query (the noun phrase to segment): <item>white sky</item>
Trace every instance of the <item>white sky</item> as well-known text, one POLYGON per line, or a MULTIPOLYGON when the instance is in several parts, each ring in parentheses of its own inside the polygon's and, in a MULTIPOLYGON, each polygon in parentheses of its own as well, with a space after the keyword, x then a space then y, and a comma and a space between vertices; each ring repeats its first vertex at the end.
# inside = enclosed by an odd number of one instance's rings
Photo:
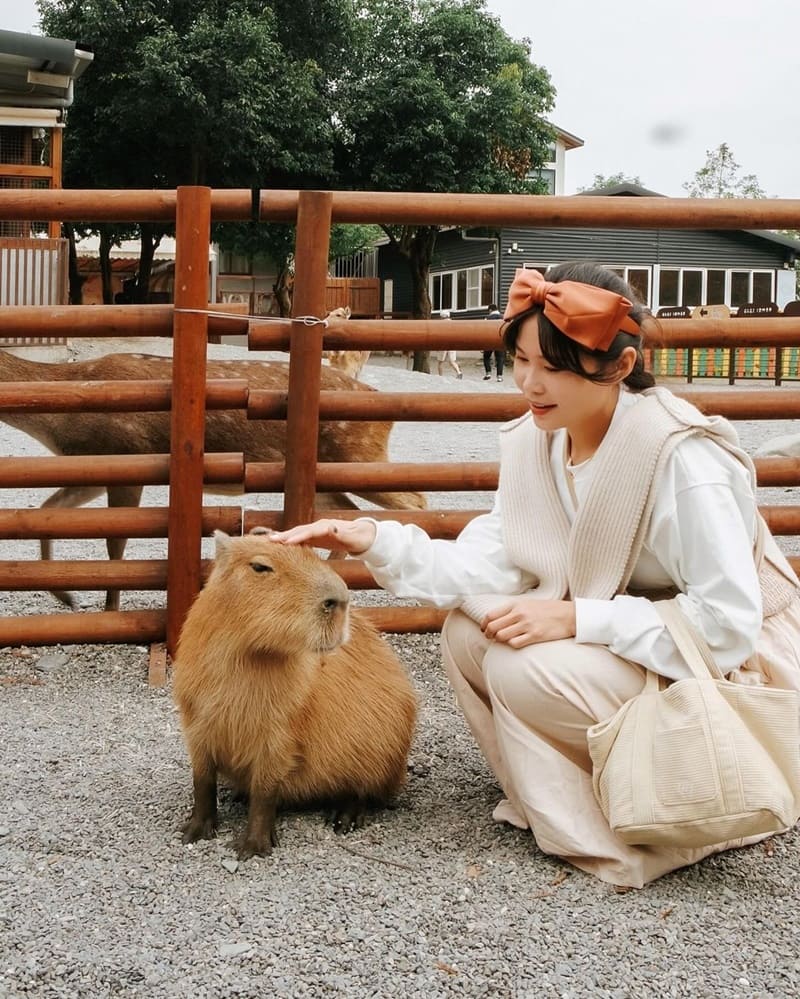
MULTIPOLYGON (((800 0, 671 0, 616 0, 612 4, 586 0, 487 0, 487 6, 513 38, 531 38, 533 61, 547 69, 558 94, 551 121, 584 140, 585 146, 566 154, 566 194, 590 184, 595 173, 638 176, 645 187, 672 196, 684 196, 683 186, 705 162, 706 152, 726 141, 745 174, 755 174, 768 196, 800 198, 800 91, 797 78, 800 31, 800 0)), ((34 0, 18 0, 5 4, 0 27, 20 31, 35 31, 37 16, 34 0)))

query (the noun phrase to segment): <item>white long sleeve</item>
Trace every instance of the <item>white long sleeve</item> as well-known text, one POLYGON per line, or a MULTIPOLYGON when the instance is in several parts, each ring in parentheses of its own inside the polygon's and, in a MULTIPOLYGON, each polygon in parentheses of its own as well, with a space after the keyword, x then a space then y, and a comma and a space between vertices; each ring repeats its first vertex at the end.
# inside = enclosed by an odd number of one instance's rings
POLYGON ((432 539, 416 525, 404 525, 391 521, 375 521, 377 532, 375 541, 363 557, 380 586, 399 597, 418 599, 444 608, 456 606, 465 595, 493 593, 514 594, 528 591, 537 582, 531 575, 512 563, 503 544, 499 502, 496 498, 492 512, 473 518, 455 541, 432 539))
MULTIPOLYGON (((631 579, 630 589, 646 591, 678 587, 681 607, 705 638, 724 672, 740 666, 754 651, 762 622, 761 590, 752 555, 756 507, 747 472, 735 459, 706 437, 689 437, 676 446, 663 471, 644 546, 631 579)), ((416 526, 378 521, 376 541, 364 557, 379 584, 397 596, 415 598, 443 607, 456 606, 464 596, 489 593, 508 595, 523 593, 535 587, 537 580, 512 562, 502 540, 502 512, 496 499, 492 512, 473 519, 455 542, 432 540, 416 526)), ((611 651, 675 680, 690 673, 650 599, 624 595, 608 600, 576 599, 576 642, 606 645, 611 651)), ((560 441, 554 440, 552 467, 568 517, 574 517, 566 491, 560 441)), ((575 487, 579 502, 591 481, 591 461, 576 469, 575 487)))

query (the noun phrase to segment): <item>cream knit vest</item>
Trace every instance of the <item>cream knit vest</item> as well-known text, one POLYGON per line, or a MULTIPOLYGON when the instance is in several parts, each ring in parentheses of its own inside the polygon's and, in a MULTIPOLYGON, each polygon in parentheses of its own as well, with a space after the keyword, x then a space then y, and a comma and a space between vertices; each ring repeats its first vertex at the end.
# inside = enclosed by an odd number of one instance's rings
MULTIPOLYGON (((626 590, 645 537, 662 470, 675 445, 688 436, 701 434, 712 438, 747 468, 755 488, 755 471, 749 456, 739 448, 735 429, 722 417, 709 417, 663 388, 646 389, 639 401, 618 415, 592 460, 596 468, 587 494, 571 527, 559 497, 549 461, 550 435, 537 429, 529 413, 503 427, 500 436, 501 466, 499 488, 504 543, 514 562, 539 578, 536 596, 542 599, 588 598, 608 599, 626 590)), ((759 516, 759 536, 754 555, 759 563, 765 618, 786 607, 797 591, 798 581, 759 516)), ((461 608, 476 620, 499 601, 497 596, 466 597, 461 608)))

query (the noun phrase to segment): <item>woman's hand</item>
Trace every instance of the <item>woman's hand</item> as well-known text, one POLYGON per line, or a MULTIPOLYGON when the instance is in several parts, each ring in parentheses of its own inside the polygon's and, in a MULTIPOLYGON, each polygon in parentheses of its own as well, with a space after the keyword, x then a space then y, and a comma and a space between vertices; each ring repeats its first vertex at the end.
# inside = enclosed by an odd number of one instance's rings
POLYGON ((514 648, 522 648, 532 644, 558 640, 574 637, 576 633, 576 620, 574 603, 570 601, 539 600, 524 596, 510 598, 508 603, 493 610, 486 615, 481 623, 481 628, 486 638, 505 643, 514 648))
POLYGON ((298 545, 307 544, 336 551, 341 551, 354 555, 362 554, 373 544, 376 534, 375 523, 369 520, 347 520, 323 519, 308 524, 298 525, 283 532, 270 532, 267 536, 269 540, 289 545, 298 545))

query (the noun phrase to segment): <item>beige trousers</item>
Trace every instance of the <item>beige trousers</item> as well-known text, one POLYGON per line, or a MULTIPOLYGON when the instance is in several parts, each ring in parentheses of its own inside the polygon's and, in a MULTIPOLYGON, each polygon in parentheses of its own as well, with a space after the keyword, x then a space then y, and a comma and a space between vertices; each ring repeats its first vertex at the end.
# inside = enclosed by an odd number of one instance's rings
MULTIPOLYGON (((763 835, 702 848, 681 850, 630 846, 622 842, 611 830, 594 797, 586 735, 588 727, 613 715, 621 705, 643 689, 644 669, 618 657, 602 646, 578 644, 572 639, 532 645, 519 650, 486 639, 475 622, 460 611, 452 611, 442 631, 442 648, 446 672, 468 723, 486 759, 507 796, 495 809, 494 818, 533 831, 538 847, 609 883, 637 888, 673 870, 696 862, 709 855, 765 839, 763 835)), ((789 673, 777 686, 800 686, 800 600, 781 614, 772 644, 782 652, 782 670, 789 673)))

